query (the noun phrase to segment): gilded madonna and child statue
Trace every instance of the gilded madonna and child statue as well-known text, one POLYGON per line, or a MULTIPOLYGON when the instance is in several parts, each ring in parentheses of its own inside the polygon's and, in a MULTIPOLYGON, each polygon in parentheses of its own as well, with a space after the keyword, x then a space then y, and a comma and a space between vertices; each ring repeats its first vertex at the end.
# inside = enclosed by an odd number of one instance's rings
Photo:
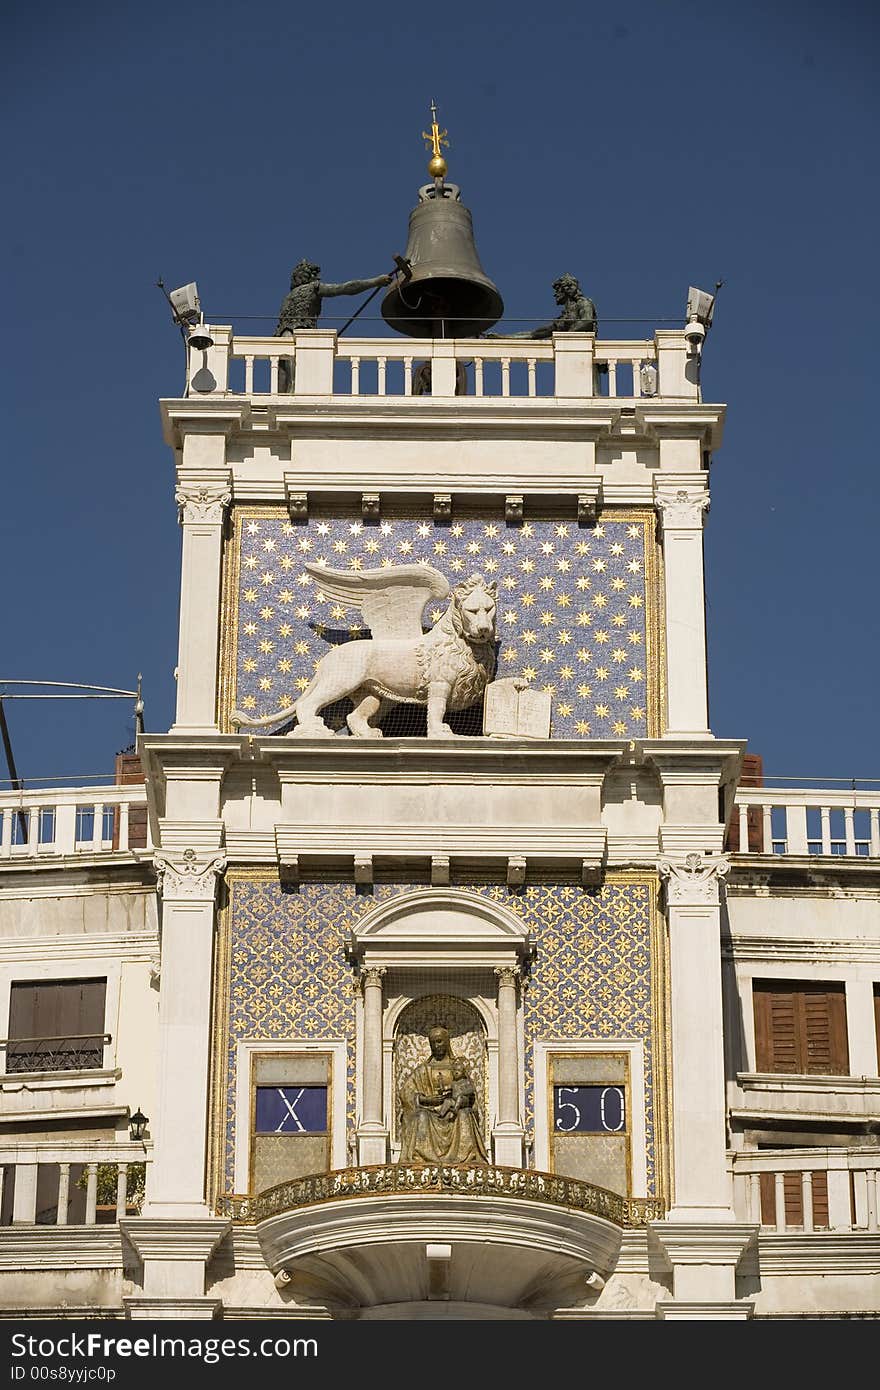
POLYGON ((488 1162, 475 1086, 467 1060, 453 1053, 447 1028, 435 1025, 427 1034, 431 1055, 402 1078, 397 1092, 400 1109, 401 1163, 457 1165, 488 1162))

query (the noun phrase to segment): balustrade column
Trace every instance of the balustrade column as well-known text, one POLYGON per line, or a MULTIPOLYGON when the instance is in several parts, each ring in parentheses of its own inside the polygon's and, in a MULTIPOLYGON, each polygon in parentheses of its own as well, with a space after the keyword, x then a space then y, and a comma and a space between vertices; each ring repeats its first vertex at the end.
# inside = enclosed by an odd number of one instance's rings
POLYGON ((128 1166, 125 1162, 118 1165, 117 1180, 116 1203, 116 1212, 117 1220, 124 1218, 126 1214, 127 1202, 127 1184, 128 1166))
POLYGON ((34 1224, 36 1217, 38 1163, 19 1163, 15 1164, 13 1207, 13 1224, 34 1224))
POLYGON ((502 967, 495 970, 498 986, 497 1006, 498 1012, 498 1120, 493 1132, 495 1163, 517 1167, 523 1164, 523 1143, 524 1133, 520 1116, 519 1093, 519 1064, 517 1030, 517 985, 520 971, 513 967, 502 967))
POLYGON ((382 1035, 384 967, 365 967, 360 974, 364 1000, 363 1018, 362 1122, 358 1130, 359 1163, 366 1165, 386 1162, 387 1153, 387 1131, 383 1124, 383 1039, 382 1035))
POLYGON ((86 1174, 87 1180, 86 1193, 85 1225, 96 1225, 97 1190, 98 1175, 97 1170, 98 1164, 93 1162, 86 1165, 86 1174))
POLYGON ((70 1163, 59 1163, 59 1179, 56 1224, 61 1225, 68 1225, 69 1203, 70 1163))

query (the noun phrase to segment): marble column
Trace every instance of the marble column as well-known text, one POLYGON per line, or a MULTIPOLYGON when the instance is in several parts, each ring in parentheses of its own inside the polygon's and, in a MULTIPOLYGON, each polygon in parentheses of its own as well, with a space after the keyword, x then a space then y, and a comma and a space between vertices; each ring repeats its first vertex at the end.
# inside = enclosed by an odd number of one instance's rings
POLYGON ((387 1160, 387 1130, 383 1123, 383 1042, 382 1031, 383 1009, 383 979, 386 968, 366 966, 362 969, 360 977, 363 994, 362 1117, 358 1132, 358 1157, 361 1165, 380 1164, 387 1160))
POLYGON ((520 1097, 520 1075, 517 1030, 517 985, 520 971, 514 967, 500 967, 494 972, 498 982, 497 1008, 498 1012, 498 1119, 493 1131, 494 1159, 499 1165, 521 1167, 523 1163, 523 1144, 524 1132, 521 1120, 520 1097))
POLYGON ((207 1217, 206 1182, 206 1146, 211 1027, 211 994, 216 890, 226 862, 223 854, 198 852, 190 847, 180 852, 158 851, 155 858, 162 898, 162 966, 159 1020, 159 1073, 157 1118, 154 1122, 154 1159, 148 1170, 147 1216, 181 1218, 207 1217))
POLYGON ((223 528, 225 510, 231 499, 230 484, 197 478, 191 482, 182 482, 176 491, 183 533, 177 696, 175 731, 214 731, 217 726, 217 686, 220 616, 220 596, 223 528))
POLYGON ((667 702, 665 733, 708 735, 708 712, 702 527, 704 513, 710 503, 705 477, 688 474, 660 474, 655 479, 655 501, 662 527, 665 592, 665 627, 667 702))
POLYGON ((731 1184, 726 1161, 725 1091, 720 935, 720 882, 730 868, 727 856, 692 853, 677 859, 661 859, 657 865, 665 882, 669 926, 672 1065, 673 1156, 674 1186, 671 1221, 729 1221, 733 1218, 731 1184))

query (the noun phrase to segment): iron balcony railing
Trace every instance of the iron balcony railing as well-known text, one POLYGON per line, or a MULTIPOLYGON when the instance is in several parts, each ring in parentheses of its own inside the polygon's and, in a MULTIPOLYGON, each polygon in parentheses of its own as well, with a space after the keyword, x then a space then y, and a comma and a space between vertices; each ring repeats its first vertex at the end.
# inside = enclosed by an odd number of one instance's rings
POLYGON ((87 1034, 44 1038, 0 1039, 0 1047, 6 1050, 6 1073, 43 1072, 100 1069, 103 1065, 105 1045, 111 1042, 111 1034, 87 1034))

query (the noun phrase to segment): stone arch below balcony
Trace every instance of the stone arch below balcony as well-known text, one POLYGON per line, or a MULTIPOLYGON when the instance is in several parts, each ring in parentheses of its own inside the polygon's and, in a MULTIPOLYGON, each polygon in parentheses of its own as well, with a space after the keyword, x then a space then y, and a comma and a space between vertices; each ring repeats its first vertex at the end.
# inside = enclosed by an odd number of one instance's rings
POLYGON ((464 1184, 461 1193, 395 1192, 316 1202, 257 1221, 256 1233, 262 1254, 284 1298, 325 1306, 333 1315, 351 1318, 547 1318, 555 1309, 588 1305, 616 1267, 623 1230, 612 1220, 561 1202, 528 1200, 493 1191, 492 1170, 482 1171, 487 1183, 482 1191, 464 1184))

